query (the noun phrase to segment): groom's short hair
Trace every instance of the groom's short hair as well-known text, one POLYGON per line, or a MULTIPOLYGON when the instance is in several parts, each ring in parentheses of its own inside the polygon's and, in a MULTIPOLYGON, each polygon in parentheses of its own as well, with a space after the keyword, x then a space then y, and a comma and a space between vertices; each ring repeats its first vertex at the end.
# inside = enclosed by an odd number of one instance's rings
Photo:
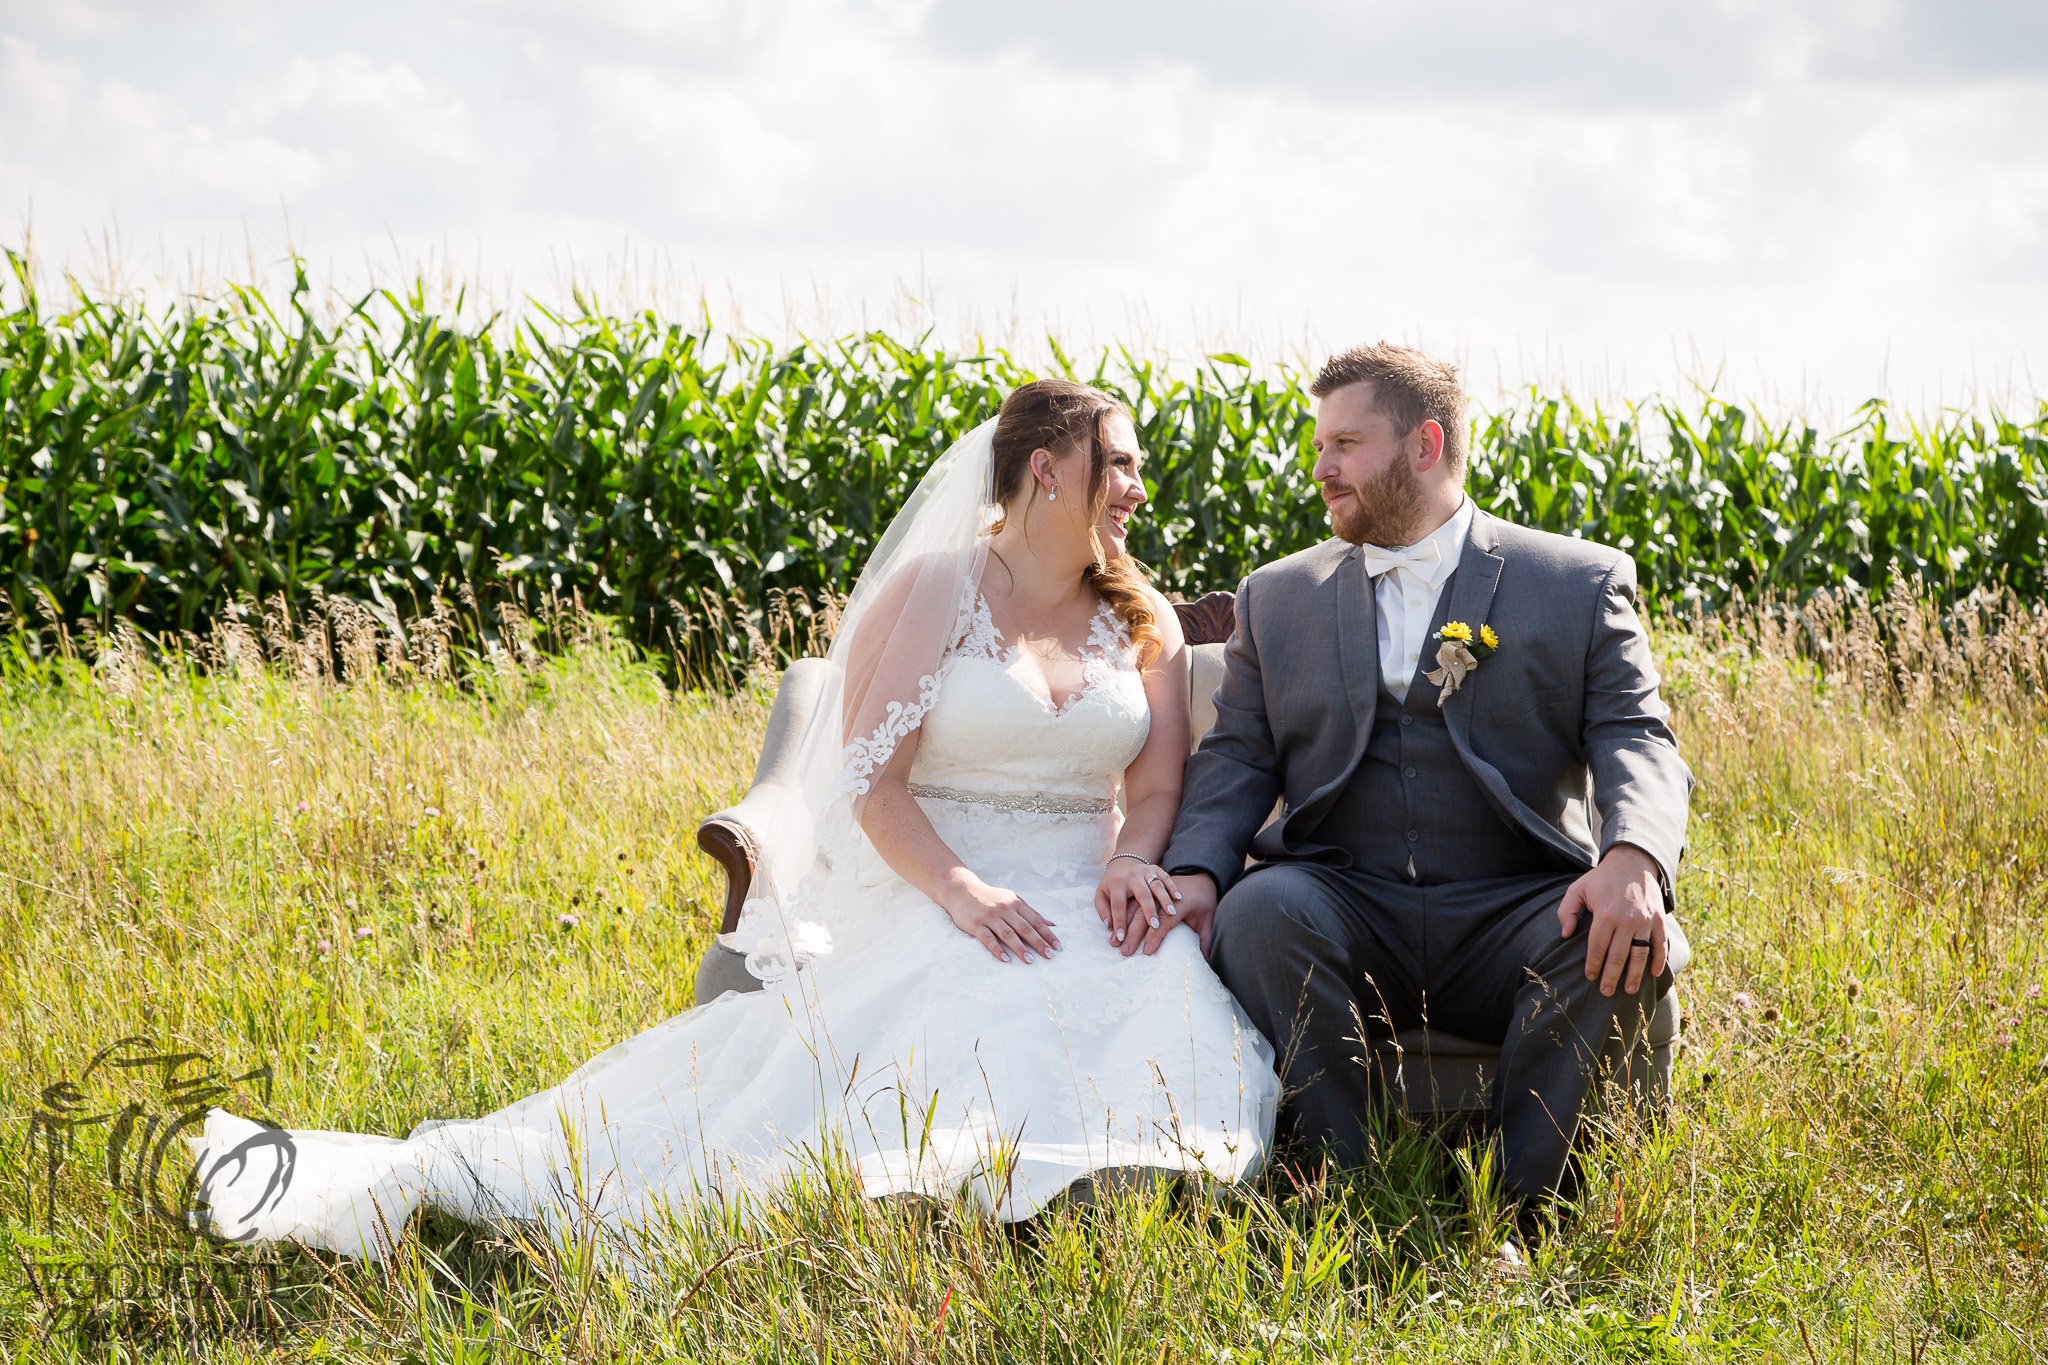
POLYGON ((1418 350, 1383 342, 1353 348, 1331 357, 1322 367, 1309 389, 1319 399, 1358 382, 1373 384, 1373 409, 1388 419, 1404 437, 1426 420, 1435 419, 1444 433, 1444 459, 1454 479, 1463 479, 1468 429, 1465 402, 1455 365, 1418 350))

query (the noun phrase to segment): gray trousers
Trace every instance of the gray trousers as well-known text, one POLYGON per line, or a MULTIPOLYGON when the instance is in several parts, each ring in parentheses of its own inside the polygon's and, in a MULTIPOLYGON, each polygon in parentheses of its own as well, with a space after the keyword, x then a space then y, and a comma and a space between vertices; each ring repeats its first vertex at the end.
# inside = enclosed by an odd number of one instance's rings
POLYGON ((1587 1100, 1599 1076, 1645 1040, 1650 1011, 1670 977, 1607 998, 1584 974, 1589 913, 1571 938, 1562 937, 1555 911, 1575 875, 1551 873, 1420 886, 1310 863, 1270 863, 1251 869, 1221 900, 1215 928, 1211 963, 1276 1050, 1284 1089, 1282 1134, 1328 1153, 1342 1165, 1361 1165, 1369 1158, 1369 1116, 1389 1100, 1389 1087, 1360 1033, 1377 1038, 1422 1025, 1473 1041, 1501 1044, 1492 1111, 1505 1189, 1513 1198, 1548 1197, 1558 1192, 1587 1100))

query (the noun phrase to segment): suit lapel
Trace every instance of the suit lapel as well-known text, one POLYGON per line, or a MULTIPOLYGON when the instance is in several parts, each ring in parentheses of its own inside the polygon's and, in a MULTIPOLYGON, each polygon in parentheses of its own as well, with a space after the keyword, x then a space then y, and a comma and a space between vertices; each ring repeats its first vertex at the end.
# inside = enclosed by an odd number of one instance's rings
MULTIPOLYGON (((1470 741, 1473 712, 1473 678, 1469 674, 1465 685, 1443 703, 1443 714, 1455 749, 1466 768, 1502 817, 1560 854, 1569 865, 1590 866, 1585 853, 1546 822, 1535 816, 1513 793, 1500 771, 1474 754, 1470 741)), ((1462 621, 1476 633, 1487 621, 1506 560, 1498 553, 1499 539, 1493 519, 1483 512, 1477 512, 1450 591, 1451 606, 1444 619, 1462 621)))
POLYGON ((1355 546, 1336 569, 1338 596, 1337 626, 1343 680, 1358 736, 1370 736, 1377 704, 1380 679, 1376 598, 1355 546))
POLYGON ((1434 615, 1425 633, 1419 658, 1409 682, 1408 697, 1411 703, 1435 705, 1438 688, 1425 674, 1437 668, 1436 653, 1437 644, 1436 635, 1448 621, 1458 619, 1452 612, 1458 580, 1455 569, 1438 600, 1434 615))
POLYGON ((1336 628, 1340 678, 1354 725, 1349 748, 1338 765, 1328 771, 1327 779, 1284 816, 1283 838, 1291 841, 1321 818, 1358 765, 1372 734, 1380 684, 1376 601, 1370 581, 1354 546, 1335 566, 1336 628))
MULTIPOLYGON (((1505 562, 1496 552, 1499 542, 1490 517, 1477 509, 1456 571, 1449 585, 1449 608, 1440 613, 1439 628, 1443 622, 1458 621, 1468 625, 1476 633, 1486 622, 1505 562)), ((1471 718, 1471 675, 1463 687, 1443 702, 1444 718, 1462 756, 1470 762, 1469 730, 1471 718)), ((1430 669, 1436 667, 1433 648, 1425 647, 1425 662, 1430 669)))

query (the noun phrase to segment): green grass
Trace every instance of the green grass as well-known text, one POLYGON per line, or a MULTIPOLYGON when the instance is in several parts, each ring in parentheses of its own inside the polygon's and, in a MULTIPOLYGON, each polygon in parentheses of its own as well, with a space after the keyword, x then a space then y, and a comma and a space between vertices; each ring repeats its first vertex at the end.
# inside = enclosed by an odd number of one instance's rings
POLYGON ((864 1202, 829 1170, 748 1225, 708 1218, 667 1228, 654 1291, 633 1294, 579 1248, 520 1245, 431 1219, 380 1268, 288 1255, 279 1266, 278 1333, 177 1332, 207 1301, 139 1301, 99 1344, 43 1340, 50 1266, 188 1255, 182 1237, 109 1190, 91 1133, 61 1171, 55 1227, 30 1207, 29 1116, 101 1047, 128 1032, 213 1056, 233 1072, 274 1067, 268 1106, 252 1081, 241 1102, 296 1125, 403 1133, 424 1117, 481 1113, 547 1084, 615 1040, 685 1007, 720 889, 690 837, 698 818, 740 792, 765 713, 766 693, 672 694, 604 628, 556 621, 561 648, 457 660, 415 642, 409 659, 361 617, 331 627, 358 681, 338 686, 287 630, 216 633, 201 669, 153 665, 117 636, 94 661, 15 657, 0 675, 0 1230, 0 1358, 479 1360, 1795 1360, 2036 1360, 2048 1327, 2048 950, 2048 617, 2011 606, 1938 630, 1932 611, 1900 601, 1882 620, 1859 608, 1670 625, 1658 633, 1683 745, 1701 780, 1681 894, 1698 961, 1684 983, 1691 1015, 1667 1126, 1611 1128, 1590 1151, 1586 1193, 1522 1279, 1500 1273, 1489 1254, 1499 1215, 1471 1150, 1397 1127, 1378 1167, 1311 1189, 1274 1177, 1247 1191, 1191 1190, 1048 1214, 1014 1233, 960 1211, 864 1202))

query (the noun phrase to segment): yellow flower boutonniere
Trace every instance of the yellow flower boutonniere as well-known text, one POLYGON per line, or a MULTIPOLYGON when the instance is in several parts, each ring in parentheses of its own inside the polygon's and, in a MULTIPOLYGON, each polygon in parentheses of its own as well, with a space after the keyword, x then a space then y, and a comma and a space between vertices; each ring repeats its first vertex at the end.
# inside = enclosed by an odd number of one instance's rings
POLYGON ((1482 624, 1476 637, 1471 627, 1464 622, 1452 621, 1447 623, 1433 636, 1439 643, 1437 658, 1438 668, 1424 672, 1424 676, 1439 688, 1439 708, 1443 706, 1445 699, 1458 691, 1466 676, 1475 669, 1479 661, 1496 652, 1501 641, 1490 625, 1482 624))

